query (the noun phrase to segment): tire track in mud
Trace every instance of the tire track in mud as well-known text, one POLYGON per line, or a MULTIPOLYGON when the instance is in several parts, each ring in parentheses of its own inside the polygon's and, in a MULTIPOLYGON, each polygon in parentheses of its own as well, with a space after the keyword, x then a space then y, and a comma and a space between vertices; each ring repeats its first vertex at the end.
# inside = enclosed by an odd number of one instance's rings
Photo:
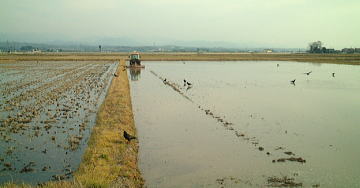
MULTIPOLYGON (((226 129, 230 131, 233 131, 235 136, 251 144, 259 151, 263 153, 267 156, 271 155, 270 151, 261 146, 260 140, 255 137, 252 137, 242 131, 235 130, 235 124, 229 121, 223 116, 216 114, 211 110, 203 107, 204 105, 199 104, 190 97, 183 92, 183 88, 178 84, 172 81, 167 78, 166 79, 151 69, 149 72, 160 80, 166 85, 173 89, 173 90, 179 94, 184 98, 192 103, 197 106, 197 108, 204 112, 208 116, 212 117, 219 124, 226 129)), ((297 162, 301 164, 305 164, 306 160, 302 157, 296 157, 296 154, 288 150, 285 151, 285 147, 277 146, 272 152, 285 156, 280 158, 271 160, 272 163, 297 162)), ((280 184, 283 182, 278 182, 278 184, 272 184, 270 183, 266 186, 270 186, 274 185, 278 187, 282 185, 287 186, 298 186, 303 184, 301 183, 297 183, 293 182, 286 182, 289 184, 280 184)), ((286 177, 287 176, 281 177, 271 176, 279 179, 283 179, 287 180, 286 177)))

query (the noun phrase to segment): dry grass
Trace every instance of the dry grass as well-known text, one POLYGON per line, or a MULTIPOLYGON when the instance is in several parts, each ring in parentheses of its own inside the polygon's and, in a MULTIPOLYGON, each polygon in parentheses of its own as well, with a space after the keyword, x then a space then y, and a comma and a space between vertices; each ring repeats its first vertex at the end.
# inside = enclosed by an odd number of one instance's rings
MULTIPOLYGON (((128 142, 123 138, 123 129, 134 136, 136 132, 133 118, 131 101, 130 99, 129 84, 127 76, 127 71, 123 71, 121 67, 119 67, 117 73, 119 76, 113 79, 107 96, 98 113, 96 126, 93 128, 91 137, 86 151, 79 169, 75 174, 77 180, 87 187, 98 186, 104 186, 106 187, 116 185, 122 187, 141 187, 143 183, 140 173, 137 167, 137 160, 138 144, 137 140, 128 142)), ((121 64, 124 65, 125 61, 121 61, 121 64)))
MULTIPOLYGON (((356 65, 360 65, 360 54, 302 54, 280 53, 264 54, 266 53, 203 53, 199 54, 195 53, 142 53, 142 60, 147 61, 292 61, 303 62, 326 63, 349 64, 356 65)), ((92 61, 98 60, 105 61, 109 60, 112 61, 121 58, 127 59, 129 53, 42 53, 40 54, 0 54, 0 61, 49 61, 92 61)))
MULTIPOLYGON (((96 124, 93 129, 88 145, 79 168, 75 173, 73 181, 62 181, 45 183, 42 187, 60 188, 81 187, 142 187, 144 182, 138 169, 137 164, 138 143, 136 139, 128 143, 123 137, 123 129, 132 135, 136 135, 135 125, 134 124, 127 71, 123 71, 122 65, 117 70, 118 77, 114 77, 106 97, 98 112, 96 124)), ((0 187, 12 188, 16 188, 20 187, 29 188, 34 186, 23 184, 6 183, 0 187)), ((121 65, 125 64, 125 60, 121 60, 121 65)))
POLYGON ((290 61, 303 62, 326 63, 351 64, 358 65, 360 64, 360 54, 299 54, 275 53, 271 54, 259 53, 205 53, 201 54, 193 53, 188 53, 166 54, 148 54, 146 53, 142 55, 142 60, 147 61, 290 61))

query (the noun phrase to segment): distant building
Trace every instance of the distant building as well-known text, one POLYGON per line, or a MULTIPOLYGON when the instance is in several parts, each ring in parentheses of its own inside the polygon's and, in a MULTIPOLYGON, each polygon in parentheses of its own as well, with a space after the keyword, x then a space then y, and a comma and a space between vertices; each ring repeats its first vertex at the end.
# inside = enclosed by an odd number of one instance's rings
POLYGON ((327 49, 326 48, 325 53, 335 53, 335 49, 327 49))
POLYGON ((264 49, 264 53, 273 53, 273 50, 271 49, 264 49))
POLYGON ((41 53, 41 50, 37 48, 35 49, 33 49, 32 53, 41 53))
POLYGON ((343 53, 350 54, 355 53, 355 49, 353 48, 344 48, 340 51, 343 53))

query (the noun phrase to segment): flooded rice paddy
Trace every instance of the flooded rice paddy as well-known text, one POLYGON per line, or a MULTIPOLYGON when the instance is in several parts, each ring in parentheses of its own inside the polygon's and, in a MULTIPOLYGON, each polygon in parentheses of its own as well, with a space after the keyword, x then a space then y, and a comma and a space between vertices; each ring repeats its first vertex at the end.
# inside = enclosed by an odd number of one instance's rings
POLYGON ((358 145, 360 141, 360 118, 359 114, 360 104, 360 66, 285 62, 145 62, 146 70, 130 70, 131 89, 133 108, 140 144, 139 165, 147 187, 262 187, 266 186, 341 187, 360 187, 360 152, 358 145), (184 83, 184 79, 191 84, 184 83), (289 82, 296 79, 295 83, 289 82))
POLYGON ((104 98, 117 64, 113 62, 53 62, 49 61, 45 62, 0 62, 0 69, 0 183, 8 182, 37 184, 51 180, 59 180, 71 178, 74 171, 78 168, 88 140, 90 135, 90 131, 95 122, 97 110, 104 98))

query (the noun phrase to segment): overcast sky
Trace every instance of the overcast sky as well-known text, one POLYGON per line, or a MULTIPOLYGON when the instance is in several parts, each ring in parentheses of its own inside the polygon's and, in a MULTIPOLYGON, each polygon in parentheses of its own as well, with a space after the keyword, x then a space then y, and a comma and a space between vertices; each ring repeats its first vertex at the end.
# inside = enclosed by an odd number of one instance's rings
POLYGON ((360 0, 0 0, 0 33, 11 34, 18 34, 29 37, 29 41, 45 39, 82 41, 99 38, 118 38, 139 39, 147 43, 154 43, 160 44, 171 43, 175 41, 217 41, 230 42, 240 46, 245 45, 263 47, 286 47, 305 48, 309 42, 317 40, 323 41, 325 46, 334 48, 353 47, 360 47, 360 0))

